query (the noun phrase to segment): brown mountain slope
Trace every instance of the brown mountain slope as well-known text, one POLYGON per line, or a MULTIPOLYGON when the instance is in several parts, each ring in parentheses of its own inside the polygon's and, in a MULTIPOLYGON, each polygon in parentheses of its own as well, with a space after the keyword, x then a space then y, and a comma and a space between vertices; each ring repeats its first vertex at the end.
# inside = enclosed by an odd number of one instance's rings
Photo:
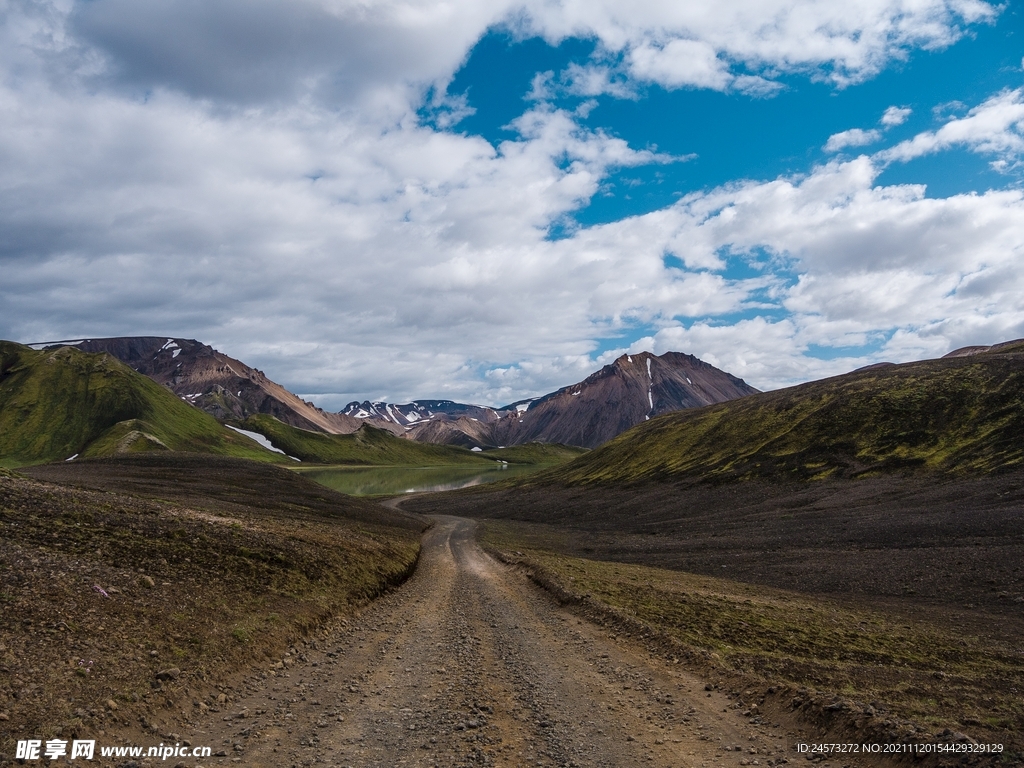
POLYGON ((340 414, 327 412, 300 398, 266 377, 264 373, 195 340, 160 337, 120 337, 61 342, 52 345, 74 346, 85 352, 107 352, 136 370, 168 388, 188 402, 219 419, 242 419, 257 413, 269 414, 292 426, 335 434, 347 434, 356 431, 362 425, 362 421, 340 414))
MULTIPOLYGON (((487 422, 465 416, 454 418, 438 418, 424 421, 409 429, 408 436, 419 442, 447 445, 453 445, 470 448, 511 444, 497 441, 494 432, 494 427, 500 422, 496 421, 487 422)), ((510 418, 508 414, 504 418, 510 418)))

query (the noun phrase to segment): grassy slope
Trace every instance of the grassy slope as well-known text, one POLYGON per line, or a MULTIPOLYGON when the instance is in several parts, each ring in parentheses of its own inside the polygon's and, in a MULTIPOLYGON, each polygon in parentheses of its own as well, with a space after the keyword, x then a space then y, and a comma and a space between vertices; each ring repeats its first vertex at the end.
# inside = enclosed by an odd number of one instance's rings
POLYGON ((189 709, 217 694, 211 684, 224 682, 234 670, 258 664, 268 669, 284 650, 320 623, 346 613, 404 579, 416 562, 423 521, 334 493, 277 466, 206 455, 164 452, 27 468, 44 483, 0 469, 0 524, 6 543, 0 550, 0 664, 29 679, 33 694, 12 695, 14 682, 0 680, 0 708, 9 718, 0 729, 0 753, 13 754, 12 738, 49 737, 74 732, 93 739, 100 728, 115 733, 139 721, 160 722, 164 704, 178 700, 177 709, 189 709), (182 675, 156 692, 151 687, 156 670, 178 667, 182 675), (108 699, 119 704, 115 712, 103 706, 108 699))
POLYGON ((863 370, 778 391, 763 393, 718 405, 667 415, 639 426, 567 466, 537 477, 570 484, 627 483, 678 478, 726 480, 759 477, 819 478, 831 476, 861 476, 881 471, 920 469, 956 473, 982 473, 1024 466, 1024 347, 1024 343, 976 356, 935 360, 863 370))
POLYGON ((552 444, 532 442, 526 444, 488 450, 484 451, 482 455, 514 464, 551 465, 565 463, 587 453, 587 449, 559 444, 552 444))
POLYGON ((534 578, 566 601, 595 609, 614 626, 620 616, 626 631, 644 635, 651 630, 674 641, 675 652, 705 670, 745 675, 736 686, 756 685, 757 679, 812 689, 802 704, 826 706, 838 696, 862 704, 848 709, 855 720, 869 701, 879 710, 874 717, 859 720, 882 731, 862 734, 868 740, 895 741, 911 733, 888 733, 887 717, 908 718, 933 730, 966 730, 981 742, 1006 743, 1012 752, 1024 749, 1024 706, 1018 692, 1024 684, 1024 671, 1015 642, 965 631, 957 622, 935 621, 931 611, 909 615, 880 606, 850 605, 840 601, 730 580, 617 562, 603 562, 564 555, 562 538, 572 536, 501 521, 486 521, 481 541, 504 554, 503 559, 520 562, 532 570, 534 578))
POLYGON ((0 342, 0 465, 14 466, 66 459, 76 453, 84 457, 154 450, 194 451, 272 461, 280 459, 243 436, 230 432, 209 416, 187 404, 167 390, 106 354, 87 354, 71 347, 39 352, 11 342, 0 342))
POLYGON ((396 437, 387 431, 364 425, 357 432, 346 435, 330 435, 304 430, 284 424, 270 415, 252 415, 240 424, 241 428, 262 434, 277 448, 305 462, 328 464, 430 466, 443 465, 493 465, 494 459, 486 459, 462 448, 421 443, 396 437))

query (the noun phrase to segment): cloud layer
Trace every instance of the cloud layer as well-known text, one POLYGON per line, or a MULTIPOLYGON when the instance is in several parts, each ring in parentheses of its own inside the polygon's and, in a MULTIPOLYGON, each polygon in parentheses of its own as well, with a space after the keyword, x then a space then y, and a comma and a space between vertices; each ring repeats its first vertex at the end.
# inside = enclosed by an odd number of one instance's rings
MULTIPOLYGON (((772 79, 778 72, 803 72, 844 85, 857 82, 876 74, 893 58, 902 58, 910 48, 940 48, 954 43, 963 33, 964 25, 995 19, 997 12, 991 4, 969 0, 878 3, 872 0, 789 2, 782 0, 728 0, 712 3, 683 3, 661 0, 625 4, 614 0, 598 0, 586 3, 527 3, 520 25, 555 42, 570 36, 596 37, 603 52, 633 80, 656 83, 671 88, 684 86, 763 93, 773 91, 772 79)), ((594 67, 600 72, 606 66, 598 61, 594 67)))
POLYGON ((36 7, 37 25, 57 28, 48 52, 59 50, 65 60, 103 62, 102 74, 140 92, 166 85, 194 96, 245 103, 312 97, 335 104, 361 98, 382 101, 398 97, 403 87, 446 82, 485 30, 499 24, 521 35, 539 35, 554 43, 572 37, 596 39, 601 55, 614 61, 634 79, 675 87, 763 89, 778 72, 801 71, 846 85, 870 77, 912 48, 942 48, 955 42, 970 24, 992 21, 999 11, 991 4, 977 0, 850 0, 841 4, 819 0, 723 0, 712 5, 655 0, 625 4, 618 0, 595 0, 587 3, 510 0, 494 2, 399 0, 359 3, 346 0, 214 0, 153 0, 144 4, 125 0, 96 0, 86 3, 55 0, 36 7))
POLYGON ((1018 162, 1024 148, 1024 89, 1003 91, 970 110, 965 117, 950 120, 936 131, 924 132, 880 154, 881 158, 892 161, 905 161, 958 146, 977 152, 998 155, 998 167, 1005 168, 1008 164, 1018 162))
MULTIPOLYGON (((5 2, 0 27, 0 258, 0 336, 30 341, 91 335, 168 334, 200 337, 330 407, 356 397, 451 397, 499 404, 569 383, 631 345, 692 352, 764 388, 823 375, 879 358, 906 359, 944 352, 952 346, 1024 335, 1023 285, 1016 273, 1024 240, 1024 204, 1016 188, 935 200, 914 186, 875 187, 884 165, 960 145, 1013 165, 1021 153, 1021 91, 999 93, 961 118, 870 156, 830 163, 799 177, 737 183, 685 196, 669 208, 599 226, 577 229, 569 217, 590 202, 614 170, 676 161, 581 124, 578 114, 553 106, 537 91, 500 145, 424 123, 421 112, 465 109, 444 88, 482 34, 496 25, 555 41, 574 35, 598 40, 597 57, 549 80, 549 87, 606 93, 616 81, 628 96, 645 83, 767 93, 778 73, 796 71, 844 85, 870 76, 909 48, 949 46, 970 24, 993 18, 993 7, 978 2, 716 3, 714 14, 698 4, 538 3, 294 2, 5 2), (808 353, 818 348, 840 350, 826 360, 808 353)), ((863 146, 882 132, 853 129, 830 138, 834 150, 863 146)), ((909 111, 893 106, 880 121, 885 128, 902 123, 909 111)))

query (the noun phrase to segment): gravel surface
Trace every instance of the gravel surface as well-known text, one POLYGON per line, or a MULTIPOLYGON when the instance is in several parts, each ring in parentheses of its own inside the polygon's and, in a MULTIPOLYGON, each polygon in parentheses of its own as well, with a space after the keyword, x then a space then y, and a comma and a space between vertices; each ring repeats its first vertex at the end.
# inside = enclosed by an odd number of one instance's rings
POLYGON ((814 741, 796 725, 766 722, 682 668, 565 611, 515 569, 496 562, 476 545, 473 520, 440 516, 425 536, 417 572, 402 588, 377 601, 359 616, 267 665, 233 689, 234 695, 183 725, 193 744, 210 744, 218 755, 205 763, 256 766, 440 766, 477 765, 530 766, 696 766, 773 765, 797 762, 796 741, 814 741))

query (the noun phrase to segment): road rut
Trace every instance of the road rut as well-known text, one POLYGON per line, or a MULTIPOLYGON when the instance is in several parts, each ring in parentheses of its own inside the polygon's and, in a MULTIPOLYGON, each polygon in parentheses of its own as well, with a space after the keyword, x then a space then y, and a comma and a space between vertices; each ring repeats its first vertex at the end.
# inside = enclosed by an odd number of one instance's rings
POLYGON ((256 766, 471 766, 699 766, 774 765, 795 761, 794 735, 777 726, 750 722, 721 691, 706 691, 704 681, 560 607, 520 572, 492 559, 475 543, 475 521, 441 516, 424 538, 421 557, 414 576, 401 588, 370 605, 362 614, 302 647, 249 680, 227 700, 194 722, 192 743, 211 745, 221 756, 212 760, 256 766))

